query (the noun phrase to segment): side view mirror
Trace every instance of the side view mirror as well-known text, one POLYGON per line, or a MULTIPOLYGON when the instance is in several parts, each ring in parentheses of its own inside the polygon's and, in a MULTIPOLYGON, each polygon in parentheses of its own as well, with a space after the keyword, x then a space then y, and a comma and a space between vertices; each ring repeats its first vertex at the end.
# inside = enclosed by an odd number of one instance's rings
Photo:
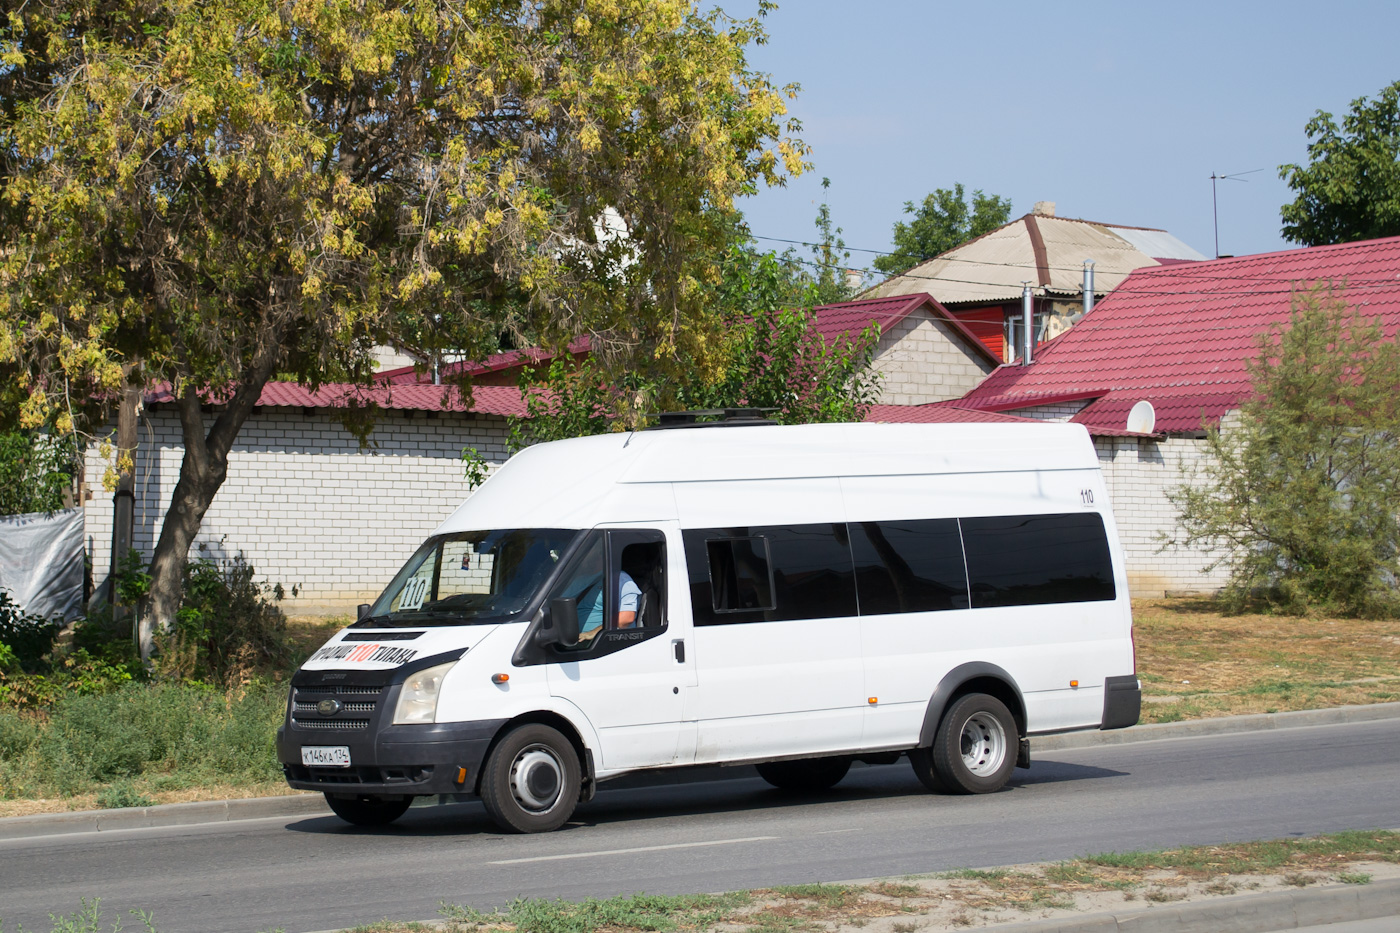
POLYGON ((357 621, 362 620, 370 614, 371 604, 366 603, 357 605, 357 621))
POLYGON ((548 621, 554 634, 551 640, 566 647, 573 647, 579 642, 579 627, 577 611, 578 598, 555 598, 550 601, 548 621))

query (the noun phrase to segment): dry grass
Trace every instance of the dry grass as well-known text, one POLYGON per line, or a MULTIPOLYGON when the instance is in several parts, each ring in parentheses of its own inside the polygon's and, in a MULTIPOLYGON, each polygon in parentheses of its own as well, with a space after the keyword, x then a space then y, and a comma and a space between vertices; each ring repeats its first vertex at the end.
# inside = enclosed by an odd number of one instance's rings
MULTIPOLYGON (((137 778, 130 782, 133 791, 157 804, 181 803, 290 795, 298 793, 282 782, 252 785, 241 784, 211 785, 173 789, 161 789, 137 778)), ((0 818, 103 809, 99 801, 100 793, 96 792, 58 798, 0 800, 0 818)))
POLYGON ((286 634, 293 647, 293 655, 299 665, 301 660, 319 648, 336 633, 354 620, 351 615, 326 616, 288 615, 286 634))
POLYGON ((1138 668, 1144 689, 1143 722, 1163 722, 1232 715, 1400 701, 1400 620, 1360 620, 1321 618, 1299 618, 1252 614, 1226 617, 1206 599, 1136 600, 1134 607, 1138 668))
MULTIPOLYGON (((825 933, 905 933, 953 929, 1064 912, 1103 909, 1136 901, 1151 906, 1250 892, 1325 883, 1365 884, 1377 873, 1400 876, 1400 833, 1369 831, 1302 839, 1085 857, 1064 862, 985 870, 966 870, 860 884, 815 884, 712 895, 669 897, 638 895, 577 903, 522 899, 496 914, 445 906, 446 920, 432 925, 449 933, 825 933)), ((356 933, 408 933, 429 927, 388 921, 358 928, 356 933)))

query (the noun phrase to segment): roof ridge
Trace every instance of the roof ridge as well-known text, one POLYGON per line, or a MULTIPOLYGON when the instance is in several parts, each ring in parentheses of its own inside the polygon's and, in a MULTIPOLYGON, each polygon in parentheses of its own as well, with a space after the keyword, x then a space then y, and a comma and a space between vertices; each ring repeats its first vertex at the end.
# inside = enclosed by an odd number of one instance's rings
POLYGON ((1060 220, 1114 228, 1166 233, 1170 235, 1170 231, 1163 228, 1156 228, 1097 221, 1081 218, 1037 215, 1050 220, 1060 220))
MULTIPOLYGON (((1203 267, 1219 264, 1235 264, 1266 259, 1274 257, 1290 257, 1305 253, 1315 255, 1319 252, 1332 252, 1345 250, 1351 248, 1374 248, 1380 244, 1392 243, 1400 246, 1400 235, 1395 236, 1315 246, 1297 246, 1261 253, 1211 258, 1201 260, 1189 261, 1192 270, 1199 270, 1203 267)), ((1178 273, 1184 273, 1180 263, 1145 267, 1133 270, 1130 275, 1142 273, 1159 274, 1173 269, 1178 273)))

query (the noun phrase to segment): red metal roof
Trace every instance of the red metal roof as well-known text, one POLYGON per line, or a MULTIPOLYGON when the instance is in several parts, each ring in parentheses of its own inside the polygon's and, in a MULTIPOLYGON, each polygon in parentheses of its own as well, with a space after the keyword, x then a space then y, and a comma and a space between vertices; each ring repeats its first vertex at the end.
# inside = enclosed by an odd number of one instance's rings
MULTIPOLYGON (((296 383, 270 381, 263 389, 257 404, 265 407, 342 408, 374 402, 381 408, 389 410, 464 412, 504 416, 525 414, 526 410, 519 389, 507 386, 474 386, 472 405, 466 405, 459 391, 454 386, 409 384, 368 387, 349 384, 326 384, 314 392, 296 383)), ((176 401, 167 383, 149 388, 144 396, 147 404, 172 403, 176 401)))
POLYGON ((926 308, 932 316, 943 319, 965 338, 970 348, 982 355, 995 366, 1002 361, 965 324, 950 313, 942 304, 925 292, 813 307, 814 322, 812 330, 822 335, 828 346, 841 336, 856 337, 873 322, 879 324, 882 333, 886 333, 910 314, 921 308, 926 308))
POLYGON ((1038 348, 1032 366, 1002 366, 956 404, 985 411, 1004 411, 1074 399, 1095 399, 1072 420, 1094 428, 1122 429, 1130 406, 1140 400, 1150 400, 1156 411, 1156 431, 1167 433, 1196 431, 1237 407, 1251 391, 1245 364, 1257 356, 1259 335, 1288 320, 1293 295, 1317 282, 1334 282, 1363 315, 1383 318, 1387 336, 1400 329, 1400 237, 1137 270, 1069 331, 1038 348))
POLYGON ((942 403, 921 405, 872 405, 865 418, 865 422, 896 423, 1037 423, 1030 419, 952 406, 942 403))

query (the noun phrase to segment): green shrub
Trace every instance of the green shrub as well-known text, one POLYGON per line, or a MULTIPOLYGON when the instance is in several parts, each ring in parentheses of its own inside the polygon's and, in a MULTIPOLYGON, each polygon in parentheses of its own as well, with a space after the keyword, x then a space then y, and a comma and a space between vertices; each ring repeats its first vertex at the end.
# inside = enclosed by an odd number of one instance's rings
POLYGON ((252 673, 284 669, 290 661, 291 647, 286 636, 286 617, 276 604, 285 594, 280 584, 259 584, 253 580, 255 569, 241 554, 224 562, 203 558, 188 562, 185 569, 184 594, 174 631, 158 637, 157 670, 162 676, 230 685, 247 682, 252 673))
POLYGON ((0 589, 0 643, 5 644, 15 660, 25 669, 33 669, 39 665, 44 655, 50 652, 61 625, 39 616, 28 614, 12 600, 8 591, 0 589))
POLYGON ((257 784, 279 780, 281 773, 274 752, 275 733, 285 711, 285 686, 261 683, 243 690, 226 692, 193 684, 130 684, 103 694, 62 697, 45 716, 20 710, 0 710, 0 796, 71 795, 95 790, 106 784, 161 778, 180 786, 207 783, 257 784))
POLYGON ((118 781, 99 794, 97 800, 99 806, 105 809, 140 808, 155 805, 155 801, 139 792, 130 781, 118 781))
POLYGON ((1385 333, 1380 318, 1368 318, 1327 286, 1296 297, 1289 322, 1259 337, 1259 356, 1248 366, 1255 393, 1242 403, 1237 427, 1208 429, 1206 457, 1184 484, 1167 495, 1178 511, 1178 534, 1167 542, 1212 549, 1217 556, 1204 570, 1228 566, 1231 581, 1222 593, 1227 609, 1238 612, 1260 599, 1281 612, 1300 616, 1314 611, 1364 617, 1400 617, 1400 443, 1400 342, 1385 333))

